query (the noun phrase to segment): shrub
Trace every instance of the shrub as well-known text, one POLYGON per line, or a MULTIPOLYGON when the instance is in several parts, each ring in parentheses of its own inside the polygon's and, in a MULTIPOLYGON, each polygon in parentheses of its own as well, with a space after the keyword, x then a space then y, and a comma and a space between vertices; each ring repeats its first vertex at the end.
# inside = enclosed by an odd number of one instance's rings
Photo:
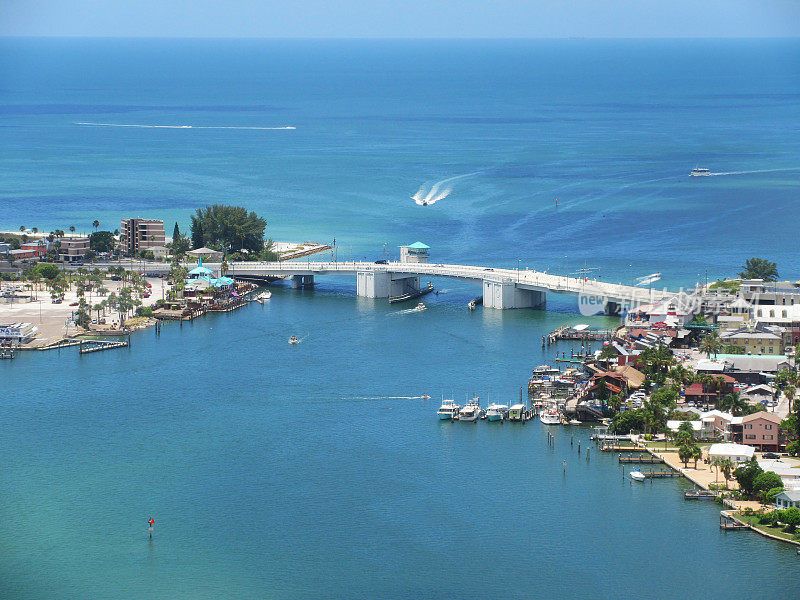
POLYGON ((139 306, 141 307, 137 307, 136 311, 136 315, 139 316, 147 317, 151 317, 153 316, 153 312, 151 307, 139 306))
POLYGON ((787 443, 786 448, 787 453, 791 456, 797 456, 800 452, 800 441, 795 440, 787 443))
POLYGON ((777 523, 779 516, 779 511, 771 511, 761 515, 758 520, 759 524, 773 526, 777 523))

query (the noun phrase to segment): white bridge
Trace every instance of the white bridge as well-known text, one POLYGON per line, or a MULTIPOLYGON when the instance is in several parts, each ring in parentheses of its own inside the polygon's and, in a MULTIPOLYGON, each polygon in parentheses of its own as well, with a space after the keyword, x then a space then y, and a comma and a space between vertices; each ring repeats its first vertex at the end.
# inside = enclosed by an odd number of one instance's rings
MULTIPOLYGON (((545 308, 547 292, 577 296, 584 314, 599 312, 615 314, 639 305, 656 301, 666 296, 668 292, 580 278, 559 276, 537 271, 493 268, 450 264, 391 262, 385 263, 359 262, 325 262, 280 261, 276 262, 229 262, 226 275, 233 277, 260 280, 289 277, 294 288, 313 286, 315 275, 350 274, 357 276, 357 295, 370 298, 387 298, 400 295, 420 289, 420 278, 441 277, 471 282, 482 285, 483 306, 491 308, 507 309, 514 308, 545 308)), ((218 270, 221 264, 206 264, 211 269, 218 270)))

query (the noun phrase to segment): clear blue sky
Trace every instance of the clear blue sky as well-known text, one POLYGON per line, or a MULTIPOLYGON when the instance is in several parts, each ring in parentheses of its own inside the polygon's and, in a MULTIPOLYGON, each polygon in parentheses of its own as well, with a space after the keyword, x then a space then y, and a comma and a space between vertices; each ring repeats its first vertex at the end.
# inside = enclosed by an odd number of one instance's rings
POLYGON ((629 37, 800 37, 800 0, 358 0, 0 0, 0 36, 133 36, 176 37, 451 38, 629 37))

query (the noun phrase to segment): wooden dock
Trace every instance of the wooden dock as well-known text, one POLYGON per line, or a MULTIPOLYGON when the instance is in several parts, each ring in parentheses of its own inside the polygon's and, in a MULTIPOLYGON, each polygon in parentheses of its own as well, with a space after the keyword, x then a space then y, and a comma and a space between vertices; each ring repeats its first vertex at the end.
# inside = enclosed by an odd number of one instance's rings
POLYGON ((628 463, 651 464, 661 464, 664 462, 663 459, 658 458, 651 455, 640 454, 639 456, 629 456, 623 457, 620 453, 619 459, 619 463, 628 463))
POLYGON ((2 345, 0 348, 0 359, 14 359, 14 350, 13 346, 9 345, 2 345))
POLYGON ((600 450, 606 452, 637 452, 642 453, 647 452, 647 448, 643 446, 628 445, 608 444, 600 444, 600 450))
POLYGON ((130 336, 124 340, 79 340, 79 353, 84 354, 119 348, 126 347, 130 345, 130 336))
POLYGON ((674 471, 650 471, 648 472, 642 472, 645 478, 663 478, 680 477, 682 474, 674 471))
POLYGON ((53 343, 43 346, 37 348, 38 351, 42 351, 58 349, 80 345, 80 340, 70 339, 62 339, 53 343))

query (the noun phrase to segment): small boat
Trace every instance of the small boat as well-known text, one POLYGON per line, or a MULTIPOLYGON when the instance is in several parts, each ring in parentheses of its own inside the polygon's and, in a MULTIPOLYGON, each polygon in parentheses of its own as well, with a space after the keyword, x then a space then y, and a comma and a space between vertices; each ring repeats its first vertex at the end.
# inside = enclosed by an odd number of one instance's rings
POLYGON ((477 399, 479 398, 475 397, 470 400, 468 404, 461 409, 458 414, 459 416, 459 421, 472 422, 476 422, 480 417, 482 411, 477 399))
POLYGON ((487 408, 486 413, 486 417, 488 421, 501 421, 507 417, 509 409, 507 405, 492 403, 487 408))
POLYGON ((271 298, 271 291, 267 290, 259 294, 259 298, 263 300, 267 300, 271 298))
POLYGON ((532 372, 535 377, 558 377, 561 373, 560 369, 556 367, 552 367, 549 365, 540 365, 535 367, 532 372))
POLYGON ((461 407, 452 400, 443 400, 441 405, 437 412, 440 420, 452 420, 458 413, 461 407))
POLYGON ((542 423, 546 425, 560 425, 560 418, 557 409, 552 407, 545 410, 540 411, 539 418, 542 423))
POLYGON ((426 394, 423 394, 421 397, 421 399, 426 400, 430 399, 430 396, 426 394))
POLYGON ((426 310, 427 307, 423 304, 425 303, 420 302, 413 310, 418 312, 426 310))
POLYGON ((300 342, 300 340, 295 336, 293 335, 289 338, 288 343, 294 345, 301 343, 300 342))
POLYGON ((644 482, 646 478, 645 474, 638 470, 634 470, 629 473, 630 477, 633 481, 644 482))
POLYGON ((705 168, 700 168, 696 167, 690 172, 690 176, 708 176, 711 174, 709 169, 705 168))

